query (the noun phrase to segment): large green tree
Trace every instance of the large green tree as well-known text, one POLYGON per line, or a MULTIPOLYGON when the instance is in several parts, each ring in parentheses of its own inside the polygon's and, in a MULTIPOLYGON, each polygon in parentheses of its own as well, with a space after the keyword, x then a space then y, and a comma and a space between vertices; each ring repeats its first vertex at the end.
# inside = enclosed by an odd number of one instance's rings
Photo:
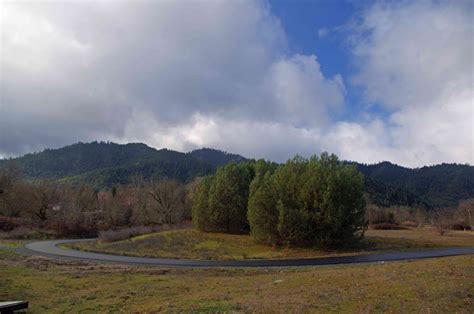
POLYGON ((256 164, 256 175, 250 186, 250 192, 247 215, 249 223, 251 227, 251 234, 254 239, 262 243, 272 244, 279 243, 279 236, 277 228, 278 220, 278 213, 276 210, 276 196, 272 173, 274 169, 270 164, 263 161, 258 161, 256 164))
POLYGON ((216 174, 211 185, 209 195, 209 216, 210 228, 215 231, 222 231, 236 233, 244 232, 248 231, 247 210, 250 183, 254 175, 253 167, 249 164, 244 163, 238 164, 235 162, 230 162, 224 167, 219 169, 216 174))
POLYGON ((197 189, 196 194, 193 200, 192 214, 192 218, 193 224, 196 228, 203 231, 207 231, 210 229, 209 212, 208 199, 209 201, 209 193, 212 181, 212 177, 208 176, 203 178, 199 185, 197 189))
POLYGON ((278 168, 274 174, 267 173, 261 179, 257 176, 251 186, 251 194, 249 202, 249 218, 251 233, 258 242, 299 246, 314 245, 324 247, 351 245, 362 237, 365 229, 364 213, 365 203, 363 193, 363 178, 354 167, 342 164, 335 155, 329 155, 325 153, 319 157, 315 156, 308 160, 297 156, 278 168))

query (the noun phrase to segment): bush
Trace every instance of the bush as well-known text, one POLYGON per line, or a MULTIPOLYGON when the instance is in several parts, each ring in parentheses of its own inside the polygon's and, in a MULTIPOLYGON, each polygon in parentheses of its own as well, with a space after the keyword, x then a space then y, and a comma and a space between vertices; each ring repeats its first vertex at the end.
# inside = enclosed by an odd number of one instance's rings
POLYGON ((35 239, 44 237, 44 233, 39 232, 39 231, 30 227, 20 226, 8 232, 4 233, 1 237, 5 239, 19 239, 23 240, 28 239, 35 239))
POLYGON ((414 221, 413 221, 408 220, 403 222, 400 224, 404 227, 408 227, 415 228, 419 226, 418 222, 414 221))
POLYGON ((10 231, 16 228, 25 223, 23 219, 10 217, 2 216, 0 216, 0 231, 10 231))
POLYGON ((369 226, 370 229, 377 230, 402 230, 407 229, 404 227, 396 224, 386 223, 381 223, 377 224, 373 224, 369 226))
POLYGON ((450 225, 450 229, 453 230, 471 230, 471 226, 465 222, 463 221, 456 221, 450 225))

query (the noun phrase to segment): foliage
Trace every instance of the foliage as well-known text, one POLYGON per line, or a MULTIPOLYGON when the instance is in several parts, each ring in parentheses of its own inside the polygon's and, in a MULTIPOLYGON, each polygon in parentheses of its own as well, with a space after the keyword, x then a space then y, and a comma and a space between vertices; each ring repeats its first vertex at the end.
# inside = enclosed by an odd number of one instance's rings
POLYGON ((355 163, 358 169, 363 173, 366 178, 366 186, 374 188, 385 184, 384 191, 371 191, 371 188, 368 189, 369 194, 375 196, 372 201, 383 206, 389 206, 394 204, 429 208, 451 207, 456 206, 460 200, 467 199, 474 196, 474 167, 469 165, 455 164, 443 164, 432 166, 412 169, 406 168, 386 162, 373 165, 367 165, 355 163), (375 181, 373 184, 368 179, 375 181))
MULTIPOLYGON (((365 203, 363 195, 363 179, 354 167, 344 165, 338 161, 337 156, 324 153, 319 158, 315 156, 308 160, 297 156, 278 169, 273 176, 276 194, 272 199, 277 205, 273 212, 273 222, 278 212, 278 222, 276 226, 279 235, 275 238, 275 226, 264 228, 270 230, 273 239, 279 238, 279 242, 274 240, 273 244, 280 242, 284 244, 300 246, 313 245, 325 247, 338 247, 355 243, 362 238, 365 227, 365 203)), ((251 223, 251 230, 263 228, 256 220, 251 223)))
MULTIPOLYGON (((115 185, 121 184, 123 185, 131 183, 131 176, 141 174, 145 180, 169 178, 184 182, 190 181, 197 176, 207 175, 213 173, 217 167, 232 160, 240 162, 246 160, 241 156, 227 153, 216 150, 208 149, 198 150, 187 154, 166 149, 157 150, 144 144, 134 143, 123 145, 107 142, 93 142, 89 143, 79 143, 56 149, 47 149, 41 152, 26 155, 13 160, 29 179, 51 179, 78 184, 87 184, 99 189, 110 188, 115 185)), ((0 160, 0 168, 5 167, 11 160, 0 160)))
MULTIPOLYGON (((214 174, 217 168, 233 160, 239 163, 247 161, 244 157, 208 148, 204 148, 187 153, 182 153, 165 149, 157 150, 140 143, 121 145, 108 142, 94 142, 90 143, 79 143, 57 149, 47 149, 42 152, 30 154, 11 160, 0 160, 0 168, 6 168, 13 161, 28 180, 40 180, 47 179, 79 185, 86 184, 100 190, 109 189, 114 186, 131 184, 133 175, 139 174, 147 181, 169 178, 184 182, 190 182, 196 177, 214 174)), ((458 164, 444 164, 413 169, 403 167, 386 162, 370 165, 353 163, 364 175, 365 192, 369 202, 385 207, 398 206, 415 207, 429 210, 442 207, 455 207, 462 200, 474 197, 474 166, 458 164)), ((0 177, 0 196, 2 193, 2 181, 0 177)))
POLYGON ((281 166, 261 160, 253 163, 237 164, 233 162, 218 170, 215 176, 201 183, 193 213, 195 224, 199 229, 209 231, 240 232, 250 227, 250 233, 257 242, 276 245, 282 244, 296 246, 318 245, 324 247, 350 245, 361 238, 365 229, 363 179, 354 167, 342 164, 335 155, 322 154, 320 158, 315 156, 308 160, 297 156, 281 166))
POLYGON ((254 175, 253 169, 250 164, 243 163, 238 165, 236 162, 231 162, 222 168, 219 168, 212 181, 209 192, 208 207, 208 211, 209 229, 213 231, 223 231, 237 233, 248 231, 247 210, 250 183, 254 175))
POLYGON ((200 230, 206 231, 211 229, 209 221, 209 202, 208 204, 209 197, 209 193, 212 181, 212 178, 208 176, 203 178, 198 187, 194 199, 192 210, 192 217, 193 223, 196 228, 200 230))
POLYGON ((274 190, 274 184, 271 172, 267 172, 259 175, 252 181, 250 188, 250 194, 248 206, 248 220, 251 227, 251 234, 257 242, 270 244, 279 242, 279 234, 277 229, 278 219, 278 214, 276 210, 276 194, 274 190))

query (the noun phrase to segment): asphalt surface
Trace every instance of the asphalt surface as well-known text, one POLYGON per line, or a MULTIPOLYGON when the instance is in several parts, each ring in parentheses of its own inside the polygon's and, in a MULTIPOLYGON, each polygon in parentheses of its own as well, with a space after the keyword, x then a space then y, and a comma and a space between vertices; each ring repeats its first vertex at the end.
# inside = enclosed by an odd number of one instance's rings
POLYGON ((83 241, 89 241, 95 239, 75 239, 73 240, 60 240, 35 242, 27 244, 22 252, 32 254, 58 258, 104 262, 134 265, 167 266, 168 267, 283 267, 316 266, 342 264, 348 264, 367 263, 419 259, 474 254, 474 247, 451 248, 404 252, 383 253, 366 255, 325 257, 317 258, 281 259, 228 260, 219 261, 217 260, 196 260, 135 257, 88 252, 70 249, 62 249, 57 245, 68 243, 83 241))

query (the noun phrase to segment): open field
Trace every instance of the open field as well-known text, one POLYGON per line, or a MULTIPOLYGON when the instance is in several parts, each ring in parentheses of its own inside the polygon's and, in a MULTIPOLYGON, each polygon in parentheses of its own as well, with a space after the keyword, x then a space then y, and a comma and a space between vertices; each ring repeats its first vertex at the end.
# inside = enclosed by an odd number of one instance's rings
POLYGON ((471 313, 474 305, 474 256, 465 256, 415 261, 311 268, 241 269, 173 269, 138 267, 53 260, 41 257, 24 257, 0 248, 0 300, 24 299, 29 300, 32 313, 45 312, 172 311, 182 310, 201 311, 261 311, 265 312, 279 310, 291 311, 348 312, 379 312, 383 311, 400 312, 471 313))
POLYGON ((360 254, 377 251, 395 251, 426 248, 435 248, 453 246, 474 246, 474 232, 468 231, 452 231, 443 236, 439 235, 434 228, 425 227, 405 230, 368 230, 364 240, 360 247, 343 250, 331 251, 307 248, 302 249, 290 248, 279 248, 256 244, 250 236, 200 232, 195 230, 173 230, 139 236, 126 240, 108 243, 97 241, 91 241, 67 244, 66 247, 89 251, 132 256, 195 259, 214 259, 218 260, 305 257, 352 254, 360 254))

